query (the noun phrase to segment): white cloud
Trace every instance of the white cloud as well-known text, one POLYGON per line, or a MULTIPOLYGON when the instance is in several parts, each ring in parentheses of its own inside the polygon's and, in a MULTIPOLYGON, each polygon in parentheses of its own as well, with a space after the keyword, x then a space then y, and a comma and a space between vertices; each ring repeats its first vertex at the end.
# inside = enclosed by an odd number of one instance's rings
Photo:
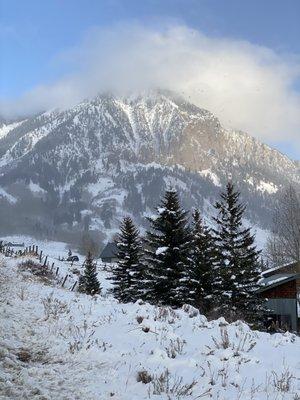
POLYGON ((291 141, 300 147, 300 93, 293 89, 293 85, 300 76, 300 63, 299 58, 284 57, 267 48, 261 47, 245 42, 229 39, 211 38, 185 26, 168 26, 160 31, 138 25, 120 25, 111 29, 92 29, 80 45, 63 55, 64 61, 68 63, 73 72, 52 85, 37 87, 16 101, 2 104, 2 108, 8 112, 24 113, 56 107, 67 107, 102 90, 135 90, 159 87, 177 91, 196 104, 213 112, 219 117, 224 125, 247 131, 265 141, 291 141))

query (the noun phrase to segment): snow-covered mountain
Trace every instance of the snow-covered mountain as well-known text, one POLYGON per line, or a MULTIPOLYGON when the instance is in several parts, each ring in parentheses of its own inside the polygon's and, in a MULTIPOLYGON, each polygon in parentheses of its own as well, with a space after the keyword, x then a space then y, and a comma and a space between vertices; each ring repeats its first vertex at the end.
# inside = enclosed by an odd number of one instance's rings
POLYGON ((120 98, 106 93, 65 110, 54 110, 20 121, 7 123, 0 121, 0 173, 1 229, 30 231, 30 233, 51 233, 61 231, 81 231, 88 228, 99 230, 108 234, 112 233, 124 213, 133 215, 137 223, 142 224, 144 215, 150 213, 159 200, 160 195, 168 184, 177 188, 186 207, 199 206, 207 216, 211 211, 211 204, 215 201, 222 186, 231 178, 236 182, 248 207, 248 220, 267 229, 270 223, 272 206, 280 188, 289 183, 300 186, 299 164, 243 132, 224 129, 217 118, 210 112, 197 107, 173 93, 162 91, 154 91, 120 98))

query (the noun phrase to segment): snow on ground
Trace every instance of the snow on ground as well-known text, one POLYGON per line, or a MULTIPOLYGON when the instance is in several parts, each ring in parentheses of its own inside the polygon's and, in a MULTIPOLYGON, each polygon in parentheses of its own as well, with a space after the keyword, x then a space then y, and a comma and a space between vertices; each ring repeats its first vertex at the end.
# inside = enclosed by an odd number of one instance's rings
POLYGON ((88 191, 94 196, 96 196, 101 193, 105 192, 105 191, 113 188, 114 186, 114 185, 113 181, 109 178, 105 177, 101 177, 97 183, 93 183, 88 185, 88 191))
MULTIPOLYGON (((24 258, 2 258, 0 264, 0 399, 28 400, 105 400, 109 399, 124 400, 162 399, 265 400, 281 399, 295 400, 300 392, 300 338, 290 333, 271 335, 250 330, 248 326, 240 322, 228 325, 223 318, 210 322, 194 308, 186 306, 181 309, 160 308, 138 302, 134 304, 120 304, 106 291, 101 295, 93 297, 63 289, 55 280, 47 284, 29 273, 18 269, 18 265, 24 258)), ((61 250, 60 244, 53 245, 52 251, 48 242, 47 250, 56 261, 61 250)), ((108 275, 103 265, 99 264, 99 278, 103 286, 108 286, 104 282, 108 275)))
POLYGON ((218 176, 213 172, 209 169, 204 170, 198 171, 201 176, 208 177, 210 178, 215 186, 221 187, 221 184, 218 176))
POLYGON ((276 193, 278 190, 278 188, 274 183, 270 182, 265 182, 261 180, 259 185, 257 186, 257 190, 259 190, 263 192, 268 192, 266 193, 272 194, 276 193))
POLYGON ((17 199, 13 196, 5 191, 4 189, 0 187, 0 197, 3 197, 11 203, 14 204, 17 202, 17 199))
POLYGON ((37 184, 34 183, 30 180, 29 186, 28 184, 30 190, 34 193, 40 194, 42 193, 46 193, 46 191, 37 184))
POLYGON ((0 129, 0 139, 4 138, 8 133, 24 122, 25 121, 19 121, 21 122, 16 122, 9 124, 3 124, 1 128, 0 129))

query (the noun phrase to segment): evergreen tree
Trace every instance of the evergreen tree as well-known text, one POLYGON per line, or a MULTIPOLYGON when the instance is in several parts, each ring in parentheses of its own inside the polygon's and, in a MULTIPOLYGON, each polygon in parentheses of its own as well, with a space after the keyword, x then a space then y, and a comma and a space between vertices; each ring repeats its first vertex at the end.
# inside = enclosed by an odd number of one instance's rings
POLYGON ((93 259, 91 253, 89 252, 85 261, 84 266, 84 272, 83 276, 80 277, 79 282, 79 291, 91 295, 99 294, 101 292, 101 288, 99 282, 97 278, 96 264, 93 259))
POLYGON ((112 279, 114 286, 113 291, 116 298, 123 302, 135 301, 143 296, 142 289, 142 284, 143 278, 141 258, 142 256, 141 241, 139 235, 139 231, 135 226, 131 218, 129 217, 125 217, 120 226, 120 232, 117 237, 116 240, 118 251, 117 255, 118 259, 117 265, 114 269, 112 279))
POLYGON ((70 248, 68 251, 68 257, 71 257, 72 256, 72 252, 70 248))
POLYGON ((242 222, 245 206, 239 202, 239 198, 240 194, 236 191, 232 183, 229 182, 226 187, 226 191, 221 194, 221 201, 217 202, 215 207, 218 212, 218 216, 214 218, 217 226, 214 232, 216 241, 219 249, 221 269, 221 276, 223 292, 222 298, 219 305, 222 311, 225 312, 227 317, 242 317, 249 322, 259 320, 263 309, 263 300, 258 297, 255 292, 259 287, 260 271, 259 252, 254 244, 255 238, 251 233, 250 228, 244 228, 242 222))
POLYGON ((221 289, 220 286, 222 282, 219 276, 219 257, 215 241, 210 230, 202 221, 199 211, 197 209, 193 212, 192 233, 193 238, 192 243, 192 258, 193 262, 192 275, 192 280, 194 287, 194 305, 200 308, 202 312, 206 313, 213 309, 214 305, 217 301, 221 289))
POLYGON ((151 228, 147 233, 145 241, 145 258, 147 273, 147 278, 145 291, 147 300, 155 304, 162 304, 176 306, 192 302, 192 291, 190 278, 191 270, 191 260, 190 256, 191 240, 191 235, 188 226, 187 213, 181 208, 176 190, 168 189, 165 194, 160 206, 156 208, 157 216, 148 218, 151 228))

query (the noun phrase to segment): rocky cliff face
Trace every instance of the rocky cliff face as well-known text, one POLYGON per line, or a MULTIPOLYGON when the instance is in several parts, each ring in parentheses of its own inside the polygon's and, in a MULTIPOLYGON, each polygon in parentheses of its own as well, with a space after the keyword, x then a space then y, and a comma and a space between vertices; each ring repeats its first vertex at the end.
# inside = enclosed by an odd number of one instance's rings
POLYGON ((10 230, 20 229, 34 231, 53 232, 60 230, 79 231, 87 227, 111 233, 124 213, 133 215, 138 223, 142 223, 144 214, 149 213, 168 184, 177 187, 186 207, 198 206, 207 214, 219 191, 230 177, 236 182, 248 207, 248 217, 252 222, 266 228, 270 222, 272 205, 279 189, 289 183, 300 186, 299 164, 248 135, 241 132, 224 129, 214 115, 187 102, 173 93, 156 91, 127 97, 115 97, 108 94, 100 95, 67 110, 54 110, 25 120, 7 124, 3 120, 0 126, 0 196, 3 227, 10 230))

